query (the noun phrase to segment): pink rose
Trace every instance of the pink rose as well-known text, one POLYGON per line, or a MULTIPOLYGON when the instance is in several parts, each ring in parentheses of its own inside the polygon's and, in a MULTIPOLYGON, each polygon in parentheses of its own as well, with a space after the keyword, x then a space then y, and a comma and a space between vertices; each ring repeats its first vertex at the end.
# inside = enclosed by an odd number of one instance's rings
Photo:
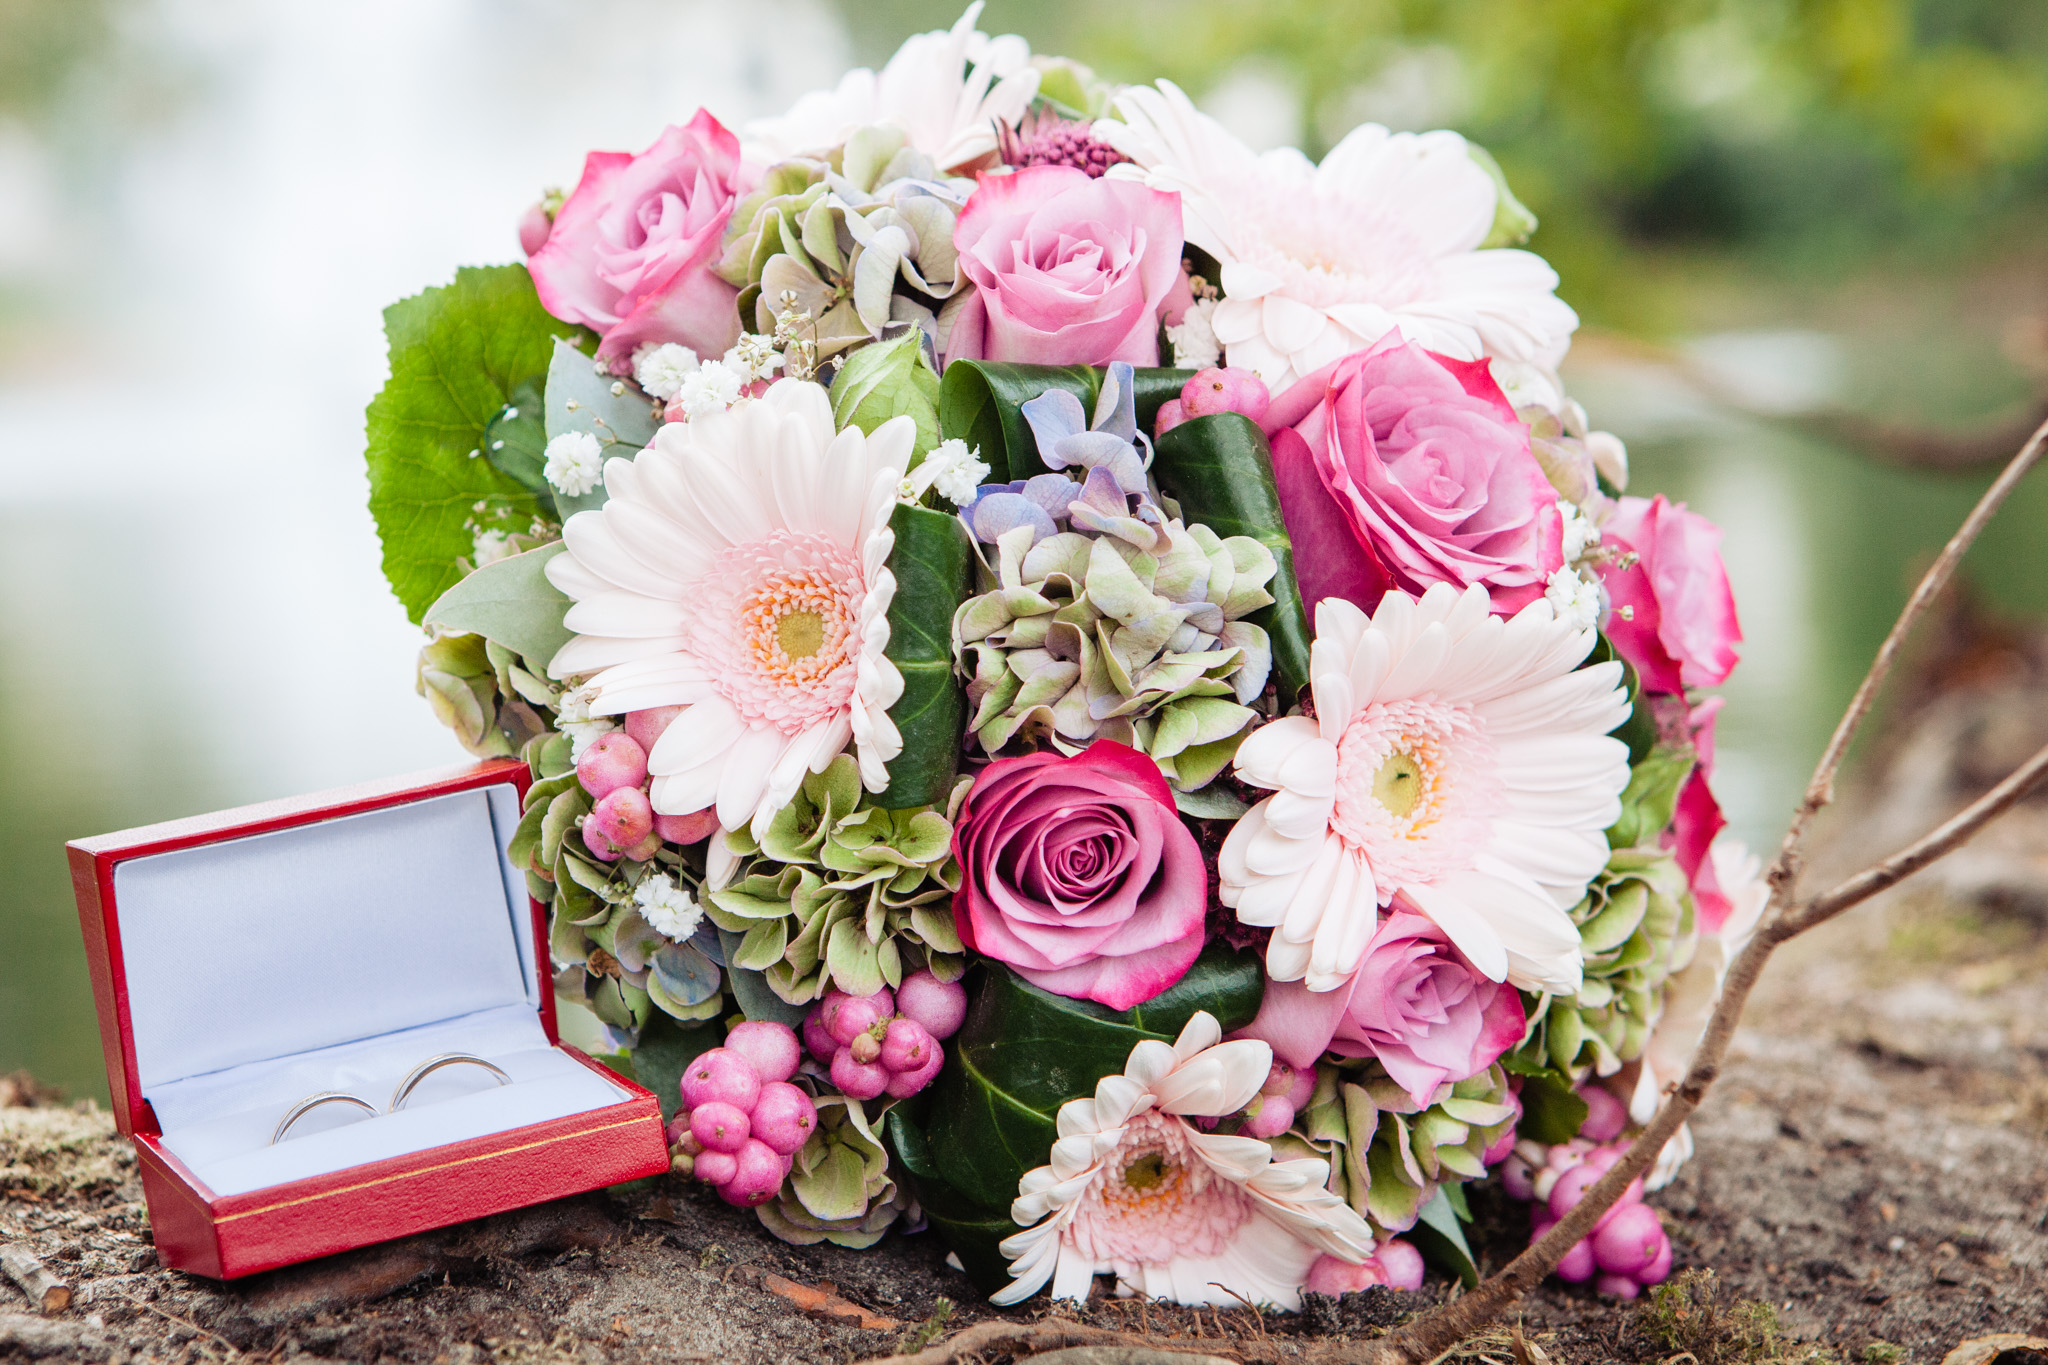
POLYGON ((1259 1015, 1242 1035, 1268 1041, 1277 1056, 1298 1068, 1311 1068, 1326 1049, 1344 1056, 1374 1056, 1419 1107, 1428 1105, 1440 1084, 1461 1081, 1485 1069, 1521 1040, 1527 1020, 1518 991, 1480 975, 1434 923, 1397 902, 1376 933, 1352 982, 1330 992, 1311 992, 1302 981, 1268 982, 1259 1015))
POLYGON ((1530 449, 1529 434, 1482 361, 1465 362, 1427 351, 1394 332, 1366 351, 1348 356, 1300 380, 1276 398, 1263 419, 1303 597, 1312 606, 1326 596, 1344 597, 1370 612, 1390 586, 1418 595, 1437 583, 1486 587, 1496 613, 1510 614, 1543 595, 1548 576, 1562 565, 1562 522, 1556 494, 1530 449))
POLYGON ((1650 500, 1625 496, 1601 528, 1603 547, 1633 552, 1638 559, 1625 569, 1610 561, 1601 571, 1614 608, 1604 629, 1617 650, 1635 667, 1644 687, 1651 692, 1679 693, 1688 687, 1713 687, 1725 682, 1737 661, 1741 634, 1731 588, 1718 550, 1721 533, 1709 520, 1659 496, 1650 500))
POLYGON ((1006 964, 1044 990, 1124 1010, 1151 998, 1180 980, 1203 947, 1209 879, 1198 844, 1179 816, 1170 790, 1152 760, 1121 744, 1100 740, 1073 758, 1046 752, 996 760, 978 775, 957 820, 953 847, 963 878, 953 906, 960 936, 968 947, 1006 964))
POLYGON ((1715 755, 1715 722, 1724 699, 1716 695, 1690 710, 1683 724, 1699 758, 1680 793, 1671 827, 1662 836, 1692 888, 1698 926, 1702 932, 1718 932, 1732 912, 1732 901, 1720 884, 1710 849, 1727 822, 1710 785, 1715 755))
POLYGON ((1180 274, 1183 243, 1179 196, 1128 181, 1094 178, 1072 167, 1045 164, 1006 174, 982 174, 954 228, 959 267, 976 288, 952 325, 947 357, 1028 363, 1105 365, 1119 360, 1146 367, 1158 364, 1158 321, 1180 274))
POLYGON ((668 127, 654 145, 637 157, 617 152, 590 152, 580 182, 556 215, 550 233, 528 262, 542 304, 557 318, 590 326, 603 334, 599 358, 622 364, 641 343, 678 342, 708 357, 721 355, 738 339, 737 291, 713 273, 726 225, 742 187, 738 139, 702 109, 687 125, 668 127))

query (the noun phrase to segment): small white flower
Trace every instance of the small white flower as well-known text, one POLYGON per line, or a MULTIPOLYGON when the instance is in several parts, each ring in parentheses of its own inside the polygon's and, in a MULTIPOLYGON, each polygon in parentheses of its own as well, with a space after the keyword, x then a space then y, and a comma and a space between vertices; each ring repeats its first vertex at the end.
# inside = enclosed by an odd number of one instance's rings
POLYGON ((596 436, 588 431, 564 432, 549 442, 545 452, 544 476, 552 487, 565 496, 580 497, 598 485, 602 472, 602 447, 596 436))
POLYGON ((1559 506, 1563 521, 1563 559, 1566 566, 1575 565, 1591 547, 1601 543, 1599 528, 1574 505, 1560 499, 1559 506))
POLYGON ((595 698, 595 690, 590 684, 564 691, 557 703, 556 729, 561 733, 568 735, 572 742, 572 761, 579 761, 586 749, 597 737, 618 728, 618 723, 608 717, 596 717, 591 714, 590 707, 595 698))
POLYGON ((649 395, 664 402, 676 395, 689 374, 698 368, 699 361, 696 352, 690 348, 676 343, 665 343, 658 345, 644 344, 634 351, 632 362, 636 382, 649 395))
POLYGON ((910 493, 912 502, 927 489, 933 489, 959 507, 964 507, 975 498, 979 485, 991 472, 990 466, 979 459, 979 449, 970 450, 964 440, 955 438, 942 441, 904 481, 905 491, 910 493))
POLYGON ((1601 609, 1601 595, 1598 583, 1568 565, 1553 572, 1546 587, 1545 598, 1551 605, 1558 620, 1576 630, 1589 630, 1598 625, 1601 609))
POLYGON ((644 878, 633 891, 633 900, 642 918, 655 930, 673 941, 683 942, 694 934, 703 917, 702 909, 695 899, 668 874, 656 872, 644 878))
POLYGON ((739 341, 725 353, 722 363, 738 375, 744 385, 769 379, 783 367, 784 357, 774 349, 772 337, 756 333, 743 333, 739 341))
POLYGON ((709 361, 702 364, 685 378, 676 396, 687 419, 694 420, 700 417, 728 410, 739 399, 744 386, 740 375, 722 361, 709 361))
POLYGON ((480 531, 474 537, 472 555, 472 561, 476 567, 480 568, 506 558, 510 551, 509 538, 503 530, 492 529, 480 531))
POLYGON ((1166 333, 1174 353, 1175 367, 1200 370, 1216 366, 1221 358, 1221 348, 1212 325, 1217 303, 1213 298, 1198 301, 1186 311, 1180 324, 1166 327, 1166 333))

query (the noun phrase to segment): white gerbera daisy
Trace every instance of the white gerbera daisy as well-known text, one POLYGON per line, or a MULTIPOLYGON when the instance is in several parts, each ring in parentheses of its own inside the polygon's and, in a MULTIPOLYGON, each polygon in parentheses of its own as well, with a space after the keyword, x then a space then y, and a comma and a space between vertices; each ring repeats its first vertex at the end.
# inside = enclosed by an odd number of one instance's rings
POLYGON ((1559 622, 1549 601, 1539 599, 1506 621, 1492 614, 1485 590, 1438 584, 1418 599, 1390 590, 1371 618, 1350 602, 1330 597, 1318 604, 1310 669, 1315 718, 1286 717, 1251 732, 1234 759, 1241 780, 1274 791, 1234 825, 1219 854, 1220 899, 1246 924, 1272 927, 1267 966, 1274 980, 1305 979, 1310 990, 1336 990, 1355 974, 1384 906, 1397 895, 1436 923, 1483 974, 1521 987, 1570 994, 1581 985, 1583 962, 1578 931, 1567 913, 1609 857, 1604 832, 1618 817, 1629 770, 1626 745, 1608 735, 1629 713, 1619 662, 1578 668, 1596 641, 1595 632, 1559 622))
POLYGON ((907 133, 911 146, 930 156, 940 173, 952 172, 969 166, 997 150, 997 126, 1016 127, 1038 92, 1039 73, 1031 67, 1028 43, 1016 34, 991 37, 974 29, 984 3, 974 0, 951 29, 910 36, 879 73, 863 67, 849 71, 833 89, 804 95, 784 116, 750 122, 744 130, 744 155, 747 162, 764 166, 796 156, 828 154, 864 126, 889 125, 907 133))
POLYGON ((902 741, 886 710, 901 696, 902 676, 884 656, 895 580, 885 563, 894 544, 888 521, 916 434, 909 417, 892 418, 867 437, 855 426, 835 435, 827 392, 815 383, 784 379, 743 407, 664 426, 640 456, 606 463, 606 506, 572 516, 563 531, 566 550, 547 565, 549 579, 574 601, 564 623, 577 635, 550 662, 554 677, 588 674, 592 713, 613 714, 677 704, 683 707, 648 755, 654 810, 677 815, 716 805, 721 826, 731 830, 770 815, 788 800, 807 771, 821 771, 853 740, 865 785, 880 791, 902 741))
POLYGON ((1516 249, 1478 249, 1491 230, 1498 196, 1494 182, 1455 132, 1395 133, 1372 123, 1353 130, 1318 165, 1290 147, 1258 155, 1195 106, 1179 88, 1163 80, 1157 88, 1128 89, 1116 99, 1117 119, 1096 121, 1091 134, 1131 160, 1108 173, 1181 194, 1186 240, 1218 259, 1224 296, 1210 322, 1232 365, 1254 370, 1275 394, 1293 381, 1398 329, 1406 339, 1463 360, 1491 356, 1553 370, 1567 351, 1577 315, 1554 295, 1558 276, 1538 255, 1516 249))
POLYGON ((1096 1273, 1115 1274, 1120 1295, 1137 1293, 1190 1305, 1257 1303, 1297 1310, 1303 1281, 1320 1254, 1360 1263, 1375 1249, 1371 1230, 1359 1214, 1326 1188, 1328 1164, 1315 1158, 1274 1162, 1270 1144, 1257 1138, 1204 1133, 1183 1116, 1224 1116, 1248 1105, 1269 1074, 1273 1057, 1267 1043, 1248 1039, 1224 1043, 1215 1017, 1197 1011, 1173 1045, 1149 1039, 1134 1046, 1123 1074, 1102 1078, 1093 1097, 1070 1101, 1060 1107, 1050 1164, 1025 1174, 1011 1216, 1027 1228, 1000 1244, 1015 1279, 991 1300, 1003 1306, 1023 1301, 1050 1281, 1054 1297, 1085 1301, 1096 1273))

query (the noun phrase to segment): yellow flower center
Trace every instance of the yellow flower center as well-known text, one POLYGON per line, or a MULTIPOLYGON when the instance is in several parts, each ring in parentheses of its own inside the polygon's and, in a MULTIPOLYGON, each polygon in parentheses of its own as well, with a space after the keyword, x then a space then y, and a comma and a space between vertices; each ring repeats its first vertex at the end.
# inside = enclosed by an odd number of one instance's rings
POLYGON ((814 656, 824 645, 824 624, 820 614, 810 611, 793 611, 781 616, 776 627, 777 641, 784 654, 794 661, 814 656))
POLYGON ((740 640, 761 676, 774 684, 796 685, 824 676, 847 660, 855 622, 841 585, 830 575, 814 570, 797 570, 770 575, 746 600, 740 612, 740 640))
POLYGON ((1398 751, 1386 758, 1375 773, 1372 786, 1372 795, 1389 813, 1397 817, 1411 816, 1422 799, 1426 786, 1422 764, 1413 753, 1398 751))

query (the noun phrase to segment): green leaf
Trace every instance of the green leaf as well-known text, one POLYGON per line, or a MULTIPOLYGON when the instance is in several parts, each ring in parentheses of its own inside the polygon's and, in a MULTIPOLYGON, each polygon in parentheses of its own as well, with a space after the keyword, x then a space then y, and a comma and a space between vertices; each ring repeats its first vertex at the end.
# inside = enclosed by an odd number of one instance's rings
POLYGON ((1176 986, 1130 1011, 1118 1013, 1091 1001, 1069 999, 1037 988, 999 964, 987 963, 968 1018, 951 1046, 946 1067, 932 1089, 930 1143, 941 1178, 970 1202, 991 1211, 1007 1208, 1024 1173, 1048 1160, 1057 1110, 1066 1101, 1091 1094, 1101 1077, 1122 1072, 1136 1043, 1148 1038, 1172 1041, 1196 1010, 1208 1010, 1227 1032, 1254 1018, 1263 994, 1264 974, 1257 954, 1235 952, 1220 943, 1209 946, 1176 986))
POLYGON ((485 431, 522 385, 538 383, 547 371, 556 333, 574 331, 542 310, 524 266, 459 269, 453 283, 393 304, 384 314, 390 353, 390 378, 367 410, 369 505, 380 534, 385 575, 415 625, 430 605, 460 579, 479 530, 525 530, 541 507, 532 492, 483 456, 485 431))
POLYGON ((1420 1210, 1418 1220, 1408 1234, 1426 1258, 1440 1268, 1456 1275, 1468 1290, 1477 1286, 1479 1278, 1476 1262, 1464 1236, 1463 1227, 1446 1194, 1446 1187, 1440 1185, 1420 1210))
POLYGON ((1501 1062, 1507 1072, 1524 1078, 1519 1094, 1524 1111, 1516 1129, 1520 1136, 1547 1144, 1569 1141, 1576 1136, 1589 1111, 1588 1105, 1577 1094, 1568 1075, 1549 1066, 1537 1058, 1517 1050, 1502 1057, 1501 1062))
POLYGON ((1503 171, 1491 153, 1475 143, 1466 142, 1466 150, 1471 159, 1486 171, 1495 184, 1497 197, 1495 215, 1488 234, 1480 243, 1481 249, 1517 246, 1527 241, 1538 227, 1537 217, 1512 193, 1503 171))
POLYGON ((515 388, 506 405, 485 427, 483 451, 492 464, 533 492, 543 512, 556 518, 553 488, 547 483, 544 472, 547 437, 543 409, 543 388, 535 381, 526 381, 515 388))
POLYGON ((659 1011, 650 1012, 631 1054, 633 1075, 640 1085, 654 1093, 660 1105, 664 1123, 673 1118, 680 1103, 679 1080, 684 1071, 697 1056, 722 1044, 726 1031, 723 1023, 717 1019, 695 1024, 684 1024, 659 1011))
POLYGON ((1273 652, 1273 667, 1283 709, 1308 687, 1308 661, 1312 629, 1299 592, 1266 437, 1254 423, 1234 412, 1185 421, 1157 441, 1153 473, 1165 494, 1179 502, 1185 522, 1207 524, 1219 537, 1247 536, 1271 551, 1279 569, 1267 588, 1276 600, 1245 618, 1266 630, 1273 652))
POLYGON ((884 1135, 899 1167, 910 1175, 920 1206, 932 1227, 959 1258, 966 1273, 985 1295, 994 1293, 1009 1282, 1008 1260, 999 1251, 1000 1242, 1019 1230, 1005 1206, 1000 1209, 987 1209, 966 1199, 939 1176, 927 1135, 902 1104, 890 1108, 884 1123, 884 1135))
MULTIPOLYGON (((964 439, 991 468, 990 482, 1009 482, 1049 471, 1038 455, 1035 439, 1020 410, 1022 404, 1055 387, 1071 392, 1091 415, 1105 370, 1084 366, 1057 367, 961 360, 946 366, 940 394, 940 427, 943 437, 964 439)), ((1178 396, 1193 371, 1155 368, 1135 370, 1133 384, 1137 425, 1149 435, 1160 406, 1178 396)))
POLYGON ((1612 660, 1622 663, 1625 687, 1631 706, 1629 716, 1610 733, 1629 746, 1629 760, 1632 765, 1642 763, 1658 742, 1658 728, 1647 697, 1642 690, 1637 672, 1629 662, 1622 658, 1605 635, 1600 635, 1584 666, 1591 666, 1612 660))
MULTIPOLYGON (((729 965, 725 973, 725 980, 747 1020, 781 1022, 800 1031, 806 1012, 806 1008, 783 1001, 768 985, 763 973, 729 965)), ((745 935, 722 928, 717 931, 727 963, 732 964, 745 935)))
POLYGON ((843 363, 831 386, 834 423, 841 430, 853 425, 870 435, 882 424, 902 414, 912 417, 917 431, 912 468, 939 443, 940 380, 923 358, 923 334, 914 328, 897 340, 870 345, 853 352, 843 363))
POLYGON ((485 637, 507 647, 542 669, 574 635, 562 625, 571 601, 545 577, 546 564, 566 548, 560 541, 486 565, 463 578, 433 603, 424 616, 424 622, 485 637))
POLYGON ((965 716, 965 696, 954 673, 951 645, 952 616, 971 589, 972 550, 958 517, 898 503, 890 521, 897 540, 887 563, 898 583, 888 614, 890 637, 886 655, 903 675, 904 693, 888 711, 902 738, 903 750, 888 766, 889 784, 876 798, 878 806, 900 808, 943 804, 952 786, 959 761, 965 716))
POLYGON ((1659 746, 1632 769, 1630 780, 1621 797, 1622 815, 1606 833, 1610 849, 1653 845, 1673 819, 1679 795, 1696 762, 1696 752, 1689 746, 1659 746))

